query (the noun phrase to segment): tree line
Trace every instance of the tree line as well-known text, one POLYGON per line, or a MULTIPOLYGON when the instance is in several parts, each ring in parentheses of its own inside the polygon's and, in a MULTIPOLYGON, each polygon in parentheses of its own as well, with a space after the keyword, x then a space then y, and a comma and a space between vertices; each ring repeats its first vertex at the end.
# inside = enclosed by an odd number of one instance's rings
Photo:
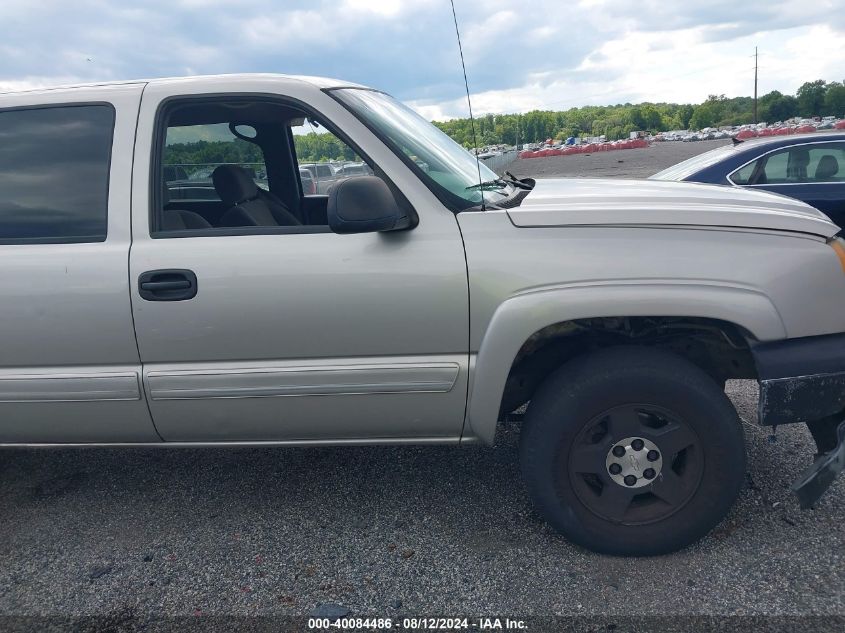
MULTIPOLYGON (((569 137, 605 135, 610 140, 627 138, 631 131, 644 130, 655 132, 673 130, 681 130, 744 124, 753 122, 753 97, 728 98, 723 95, 710 95, 706 101, 700 104, 649 103, 633 104, 628 103, 609 106, 588 106, 561 111, 534 111, 523 114, 488 115, 475 119, 478 145, 510 144, 536 142, 550 138, 563 139, 569 137)), ((842 82, 819 80, 804 83, 794 95, 785 95, 776 90, 760 97, 758 101, 758 120, 771 123, 795 117, 832 116, 845 117, 845 86, 842 82)), ((434 123, 459 143, 468 148, 474 145, 469 118, 434 123)))
MULTIPOLYGON (((204 164, 227 163, 264 163, 264 158, 261 148, 250 142, 236 138, 231 140, 211 141, 202 140, 195 142, 170 144, 165 147, 164 156, 164 164, 204 164)), ((293 136, 299 163, 321 162, 335 160, 360 161, 355 152, 331 133, 311 133, 293 136)))

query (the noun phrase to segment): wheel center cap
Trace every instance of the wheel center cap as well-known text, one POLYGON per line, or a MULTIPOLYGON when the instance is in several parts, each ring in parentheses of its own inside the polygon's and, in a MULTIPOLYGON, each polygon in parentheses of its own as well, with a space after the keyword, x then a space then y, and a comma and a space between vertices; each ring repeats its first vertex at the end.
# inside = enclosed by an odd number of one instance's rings
POLYGON ((630 437, 619 441, 612 446, 607 455, 606 462, 607 472, 614 482, 626 488, 636 488, 648 485, 660 474, 663 463, 662 454, 656 444, 647 438, 637 437, 630 437))

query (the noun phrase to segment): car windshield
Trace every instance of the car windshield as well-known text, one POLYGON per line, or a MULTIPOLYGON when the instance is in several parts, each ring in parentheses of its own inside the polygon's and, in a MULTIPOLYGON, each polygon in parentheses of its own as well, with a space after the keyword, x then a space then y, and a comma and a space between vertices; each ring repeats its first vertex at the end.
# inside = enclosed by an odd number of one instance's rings
POLYGON ((514 187, 499 179, 497 175, 468 151, 459 145, 447 135, 411 109, 384 93, 367 89, 344 88, 331 91, 334 95, 396 151, 405 155, 415 166, 415 170, 444 203, 458 211, 484 204, 495 204, 514 193, 514 187))
POLYGON ((736 151, 733 145, 726 145, 698 155, 670 167, 651 176, 650 179, 674 181, 680 181, 702 170, 715 164, 736 151))

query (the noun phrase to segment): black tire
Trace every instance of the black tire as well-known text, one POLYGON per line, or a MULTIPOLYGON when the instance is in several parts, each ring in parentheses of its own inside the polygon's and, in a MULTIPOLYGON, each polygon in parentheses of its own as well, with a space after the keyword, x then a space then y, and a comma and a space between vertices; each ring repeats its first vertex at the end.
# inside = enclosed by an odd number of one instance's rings
POLYGON ((576 544, 600 553, 631 556, 658 555, 680 550, 703 537, 724 518, 736 499, 745 479, 745 447, 741 423, 731 402, 710 376, 683 358, 661 350, 637 347, 617 347, 603 350, 572 360, 547 378, 532 397, 521 432, 520 459, 525 483, 536 508, 552 526, 576 544), (659 461, 658 471, 647 469, 659 461), (622 478, 621 466, 631 475, 622 478))

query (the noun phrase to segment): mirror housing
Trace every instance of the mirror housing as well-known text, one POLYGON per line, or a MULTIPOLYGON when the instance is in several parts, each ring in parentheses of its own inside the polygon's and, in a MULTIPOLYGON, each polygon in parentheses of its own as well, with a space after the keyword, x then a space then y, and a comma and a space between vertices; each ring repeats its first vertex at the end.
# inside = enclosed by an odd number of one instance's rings
POLYGON ((413 224, 410 215, 400 207, 387 184, 380 178, 373 176, 357 176, 337 182, 329 193, 327 212, 328 223, 333 232, 341 234, 392 231, 410 228, 413 224))

